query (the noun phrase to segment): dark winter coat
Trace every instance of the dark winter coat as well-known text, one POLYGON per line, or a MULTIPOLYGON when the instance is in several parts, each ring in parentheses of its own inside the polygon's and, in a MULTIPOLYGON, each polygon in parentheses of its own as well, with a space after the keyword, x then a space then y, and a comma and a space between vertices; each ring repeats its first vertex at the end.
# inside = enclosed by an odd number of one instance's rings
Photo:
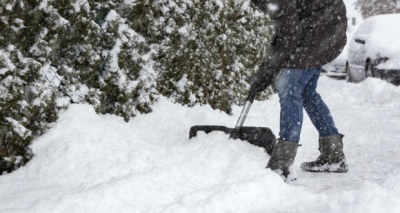
POLYGON ((320 67, 336 58, 339 55, 346 43, 346 32, 347 26, 346 9, 343 0, 251 0, 261 11, 268 13, 271 18, 274 22, 276 36, 267 54, 265 61, 262 65, 261 69, 268 69, 269 72, 276 72, 283 68, 303 68, 320 67))

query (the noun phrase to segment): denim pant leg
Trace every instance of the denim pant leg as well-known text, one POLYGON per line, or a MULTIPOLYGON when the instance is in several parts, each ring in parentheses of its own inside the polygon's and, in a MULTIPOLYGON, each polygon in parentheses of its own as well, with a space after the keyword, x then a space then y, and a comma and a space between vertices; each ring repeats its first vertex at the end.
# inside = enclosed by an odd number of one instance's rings
POLYGON ((287 141, 296 142, 300 141, 300 135, 302 127, 303 119, 303 99, 302 95, 304 89, 313 75, 313 72, 310 70, 292 69, 283 69, 279 77, 277 85, 278 93, 280 100, 281 111, 280 112, 280 130, 279 135, 280 139, 287 141))
POLYGON ((329 109, 319 94, 316 90, 318 80, 320 75, 320 71, 315 72, 304 89, 303 96, 303 106, 313 124, 319 133, 319 137, 324 137, 333 135, 337 135, 339 134, 332 117, 329 109))

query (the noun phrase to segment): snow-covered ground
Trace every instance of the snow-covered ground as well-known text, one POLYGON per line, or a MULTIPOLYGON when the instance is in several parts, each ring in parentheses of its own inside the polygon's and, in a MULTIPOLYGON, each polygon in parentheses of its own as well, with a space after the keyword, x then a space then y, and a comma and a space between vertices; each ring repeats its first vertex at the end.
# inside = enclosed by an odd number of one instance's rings
MULTIPOLYGON (((110 115, 97 115, 90 105, 73 105, 61 115, 58 121, 46 134, 34 141, 32 148, 35 154, 35 158, 24 167, 11 174, 0 176, 0 213, 24 212, 50 213, 69 212, 97 212, 275 212, 400 212, 400 88, 377 79, 369 79, 356 85, 321 76, 318 89, 331 109, 339 130, 345 135, 344 145, 350 169, 347 174, 329 174, 307 173, 300 171, 299 164, 307 160, 314 160, 318 155, 318 135, 306 115, 297 159, 292 169, 299 180, 289 184, 284 182, 279 175, 265 168, 269 157, 259 148, 242 141, 232 140, 222 133, 200 134, 195 138, 188 140, 189 127, 198 124, 215 124, 233 127, 240 112, 241 107, 234 107, 234 115, 230 116, 205 106, 189 108, 174 104, 164 99, 157 104, 153 113, 139 116, 127 123, 121 118, 110 115)), ((245 124, 251 126, 269 126, 277 135, 279 122, 279 103, 276 95, 269 101, 255 102, 245 124)))

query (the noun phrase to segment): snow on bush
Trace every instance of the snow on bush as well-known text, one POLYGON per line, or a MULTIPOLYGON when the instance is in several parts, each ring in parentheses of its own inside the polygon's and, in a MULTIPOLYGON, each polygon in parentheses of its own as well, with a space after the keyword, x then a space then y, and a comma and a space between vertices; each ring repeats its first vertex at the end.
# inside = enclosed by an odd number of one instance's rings
POLYGON ((0 7, 0 57, 1 121, 7 123, 0 132, 11 141, 0 143, 0 149, 8 150, 0 153, 0 158, 19 153, 28 145, 33 138, 43 133, 57 118, 58 111, 72 103, 89 103, 95 107, 96 113, 120 115, 126 121, 139 114, 152 112, 152 103, 157 101, 160 94, 186 105, 206 104, 229 113, 232 104, 239 104, 248 88, 248 81, 263 56, 265 45, 270 33, 266 16, 259 13, 249 6, 249 1, 216 0, 200 1, 164 0, 159 2, 151 1, 96 1, 90 0, 68 1, 50 1, 6 0, 0 7), (19 143, 18 148, 6 148, 14 143, 19 143), (22 129, 32 134, 21 136, 22 129))

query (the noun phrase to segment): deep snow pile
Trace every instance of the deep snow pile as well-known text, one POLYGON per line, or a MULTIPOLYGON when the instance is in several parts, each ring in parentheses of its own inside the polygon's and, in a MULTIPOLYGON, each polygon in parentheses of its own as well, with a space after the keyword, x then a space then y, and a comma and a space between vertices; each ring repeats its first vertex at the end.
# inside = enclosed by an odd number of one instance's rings
MULTIPOLYGON (((90 105, 72 105, 49 131, 33 143, 32 148, 36 156, 26 166, 11 174, 0 176, 0 212, 69 212, 267 212, 400 212, 400 162, 398 158, 400 149, 400 88, 377 79, 369 79, 359 84, 353 84, 322 77, 318 89, 330 107, 339 129, 345 136, 345 150, 350 168, 348 174, 317 174, 300 172, 299 165, 302 161, 315 159, 318 155, 317 144, 318 135, 306 115, 304 124, 300 147, 293 169, 298 178, 297 182, 287 184, 276 174, 264 168, 269 158, 261 149, 245 142, 232 140, 222 133, 201 134, 196 138, 188 140, 189 127, 198 124, 213 124, 233 126, 241 109, 235 106, 233 117, 204 106, 189 108, 173 104, 163 99, 155 106, 153 113, 139 116, 127 123, 121 118, 109 115, 97 115, 90 105)), ((245 125, 268 126, 277 134, 279 122, 279 103, 276 94, 270 101, 255 102, 245 125)))

